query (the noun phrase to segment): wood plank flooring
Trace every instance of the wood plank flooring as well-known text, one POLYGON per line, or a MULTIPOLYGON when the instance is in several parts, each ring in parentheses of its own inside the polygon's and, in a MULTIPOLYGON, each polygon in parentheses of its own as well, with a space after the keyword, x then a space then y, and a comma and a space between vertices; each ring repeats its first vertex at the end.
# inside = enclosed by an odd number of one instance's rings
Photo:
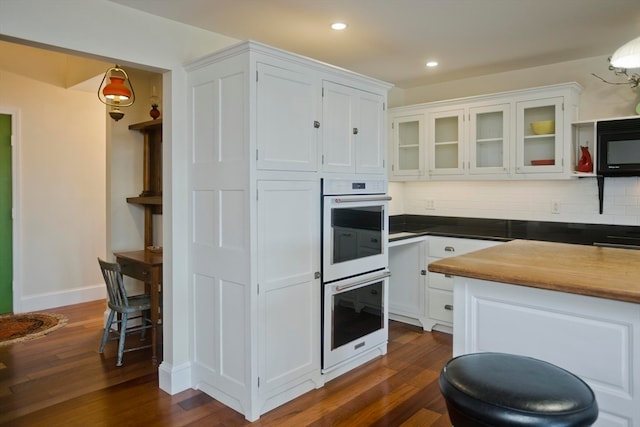
POLYGON ((437 382, 440 369, 451 356, 452 340, 450 334, 424 332, 419 328, 391 321, 388 354, 354 370, 264 415, 256 422, 250 423, 240 414, 199 391, 189 390, 171 396, 159 389, 157 370, 150 362, 150 349, 124 354, 124 367, 116 368, 116 342, 109 342, 103 355, 98 354, 105 301, 98 301, 48 310, 68 316, 69 324, 45 337, 0 348, 0 425, 17 426, 212 426, 406 426, 451 426, 437 382))

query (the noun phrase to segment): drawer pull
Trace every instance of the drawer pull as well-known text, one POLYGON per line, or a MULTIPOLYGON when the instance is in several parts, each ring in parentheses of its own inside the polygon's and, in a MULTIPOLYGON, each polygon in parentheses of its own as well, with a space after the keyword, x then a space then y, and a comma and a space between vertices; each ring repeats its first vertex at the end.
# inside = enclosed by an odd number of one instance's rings
POLYGON ((455 252, 455 248, 451 246, 447 246, 443 249, 447 252, 455 252))
POLYGON ((445 310, 448 310, 453 311, 453 305, 447 304, 444 306, 445 310))
POLYGON ((454 276, 450 274, 444 274, 444 277, 447 278, 453 278, 454 276))

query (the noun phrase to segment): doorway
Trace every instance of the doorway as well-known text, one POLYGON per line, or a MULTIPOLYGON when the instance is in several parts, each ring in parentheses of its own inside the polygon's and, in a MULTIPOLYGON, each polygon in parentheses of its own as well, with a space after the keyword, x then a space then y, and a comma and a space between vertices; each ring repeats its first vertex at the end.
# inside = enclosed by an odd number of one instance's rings
POLYGON ((12 133, 11 124, 11 115, 0 114, 0 314, 9 313, 13 312, 13 291, 12 287, 13 279, 13 272, 12 249, 13 245, 12 226, 12 158, 11 137, 12 133))

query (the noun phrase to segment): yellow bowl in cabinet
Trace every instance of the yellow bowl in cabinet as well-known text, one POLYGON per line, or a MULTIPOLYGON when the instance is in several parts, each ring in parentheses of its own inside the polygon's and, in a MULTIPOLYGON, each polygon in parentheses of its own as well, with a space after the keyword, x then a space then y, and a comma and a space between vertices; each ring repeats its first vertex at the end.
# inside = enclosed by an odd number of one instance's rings
POLYGON ((534 134, 538 135, 553 134, 555 131, 555 121, 551 120, 545 121, 537 121, 531 123, 531 128, 534 134))

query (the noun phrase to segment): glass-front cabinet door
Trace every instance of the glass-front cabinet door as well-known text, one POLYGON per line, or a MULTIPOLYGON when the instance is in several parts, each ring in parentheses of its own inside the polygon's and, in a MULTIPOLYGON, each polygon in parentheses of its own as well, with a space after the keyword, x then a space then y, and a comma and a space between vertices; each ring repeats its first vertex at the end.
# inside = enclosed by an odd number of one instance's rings
POLYGON ((517 103, 516 173, 548 173, 563 172, 563 130, 563 97, 548 98, 517 103))
POLYGON ((510 120, 509 115, 510 107, 509 104, 473 107, 469 109, 469 174, 507 174, 509 170, 509 138, 510 120))
POLYGON ((463 165, 464 151, 463 142, 465 139, 463 123, 464 123, 464 109, 455 110, 436 112, 429 114, 429 157, 429 173, 432 175, 459 175, 464 173, 463 165))
POLYGON ((391 172, 391 177, 401 177, 420 176, 424 174, 424 150, 425 114, 416 114, 418 115, 399 116, 394 118, 391 123, 393 155, 392 159, 391 172))

